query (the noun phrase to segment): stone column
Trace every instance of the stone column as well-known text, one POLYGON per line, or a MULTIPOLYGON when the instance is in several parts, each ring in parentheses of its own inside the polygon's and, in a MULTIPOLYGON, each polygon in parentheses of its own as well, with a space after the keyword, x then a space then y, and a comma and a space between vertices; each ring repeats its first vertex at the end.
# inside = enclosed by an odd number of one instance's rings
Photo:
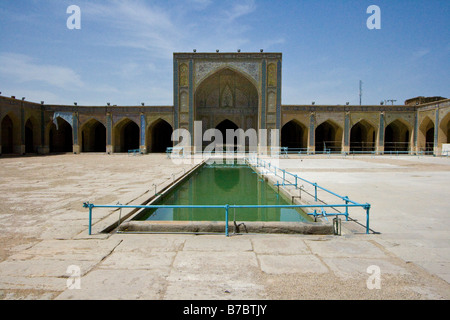
POLYGON ((349 153, 350 151, 350 112, 347 111, 345 114, 344 125, 344 135, 343 140, 344 140, 342 149, 342 153, 349 153))
POLYGON ((267 89, 266 91, 267 85, 267 64, 266 60, 262 60, 261 73, 261 95, 259 98, 261 108, 260 106, 258 113, 258 125, 260 130, 258 130, 259 137, 258 146, 258 154, 268 154, 270 151, 268 144, 269 142, 269 138, 268 133, 266 129, 266 99, 267 89))
POLYGON ((38 154, 49 154, 50 151, 49 146, 50 145, 45 145, 45 108, 43 104, 41 105, 41 109, 40 116, 41 114, 40 120, 40 124, 41 140, 41 144, 42 145, 38 146, 38 154))
POLYGON ((189 71, 188 75, 189 95, 189 130, 191 137, 190 146, 191 144, 190 153, 194 153, 197 151, 194 142, 195 139, 194 134, 195 136, 194 127, 194 94, 194 87, 193 89, 194 83, 194 72, 193 67, 194 69, 193 61, 191 58, 189 61, 189 71))
POLYGON ((108 154, 112 154, 114 151, 112 143, 112 116, 110 112, 107 112, 106 117, 106 153, 108 154))
POLYGON ((383 154, 384 152, 384 135, 385 131, 384 118, 385 115, 384 112, 381 112, 380 114, 380 118, 378 132, 379 132, 377 142, 376 149, 376 153, 379 154, 383 154))
POLYGON ((79 144, 79 138, 80 140, 78 126, 79 126, 78 117, 78 113, 74 111, 72 120, 73 138, 73 152, 74 154, 78 154, 81 153, 81 148, 79 144))
POLYGON ((435 156, 439 156, 441 153, 441 148, 439 148, 439 138, 438 140, 439 134, 439 108, 437 105, 435 112, 435 116, 434 135, 434 154, 435 156))
POLYGON ((315 123, 316 121, 314 112, 311 112, 310 115, 309 133, 308 146, 308 154, 315 154, 315 123))
POLYGON ((415 111, 414 114, 414 124, 413 141, 413 145, 411 149, 411 154, 418 154, 418 116, 418 111, 415 111))
POLYGON ((24 155, 25 153, 26 148, 25 147, 25 114, 23 104, 23 100, 21 103, 21 107, 20 126, 20 144, 19 146, 15 146, 16 150, 15 151, 21 155, 24 155))
POLYGON ((141 113, 140 116, 140 152, 144 154, 148 153, 147 152, 146 143, 146 119, 144 113, 141 113))

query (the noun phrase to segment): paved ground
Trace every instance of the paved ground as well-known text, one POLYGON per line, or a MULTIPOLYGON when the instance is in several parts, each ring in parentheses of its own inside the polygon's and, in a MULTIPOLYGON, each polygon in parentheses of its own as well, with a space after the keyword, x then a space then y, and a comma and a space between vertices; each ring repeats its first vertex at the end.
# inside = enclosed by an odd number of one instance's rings
MULTIPOLYGON (((448 210, 448 195, 450 191, 450 159, 427 157, 316 157, 280 159, 279 166, 354 200, 371 204, 371 235, 364 235, 365 211, 353 209, 350 216, 357 221, 344 222, 343 236, 275 235, 237 235, 227 238, 221 235, 101 234, 102 229, 117 220, 118 212, 94 209, 93 237, 88 235, 88 214, 81 204, 87 200, 97 204, 140 204, 152 195, 155 189, 159 190, 191 168, 189 164, 173 163, 162 155, 141 156, 88 154, 36 157, 0 158, 0 299, 153 299, 157 300, 202 299, 450 299, 450 228, 448 210)), ((333 200, 322 191, 318 197, 330 204, 333 200)))

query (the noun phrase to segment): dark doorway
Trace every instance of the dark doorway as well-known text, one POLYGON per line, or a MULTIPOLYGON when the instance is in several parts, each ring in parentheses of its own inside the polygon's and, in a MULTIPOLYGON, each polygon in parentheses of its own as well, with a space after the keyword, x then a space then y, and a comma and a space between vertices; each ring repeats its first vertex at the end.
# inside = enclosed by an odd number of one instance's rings
POLYGON ((35 153, 34 140, 33 129, 33 125, 30 119, 26 122, 25 127, 25 153, 35 153))
POLYGON ((307 132, 306 128, 294 120, 293 120, 283 125, 281 132, 281 146, 286 147, 292 149, 302 149, 307 148, 307 132))
POLYGON ((93 119, 84 125, 82 132, 82 152, 106 152, 106 129, 104 125, 98 121, 93 119))
POLYGON ((149 128, 149 135, 147 140, 150 144, 148 148, 148 152, 153 153, 162 153, 166 152, 167 148, 172 147, 173 145, 172 138, 172 134, 173 130, 171 125, 164 120, 160 119, 154 125, 149 128))
POLYGON ((367 122, 363 120, 353 126, 351 130, 350 137, 350 151, 356 153, 372 152, 375 151, 375 131, 374 127, 367 122))
MULTIPOLYGON (((227 119, 219 123, 216 127, 216 129, 220 131, 222 135, 223 147, 225 147, 226 148, 222 150, 224 151, 237 151, 237 148, 238 140, 237 136, 234 136, 236 130, 239 128, 235 123, 227 119), (229 130, 230 134, 233 135, 234 137, 233 141, 228 141, 227 136, 227 130, 229 130)), ((217 146, 219 149, 220 151, 220 146, 217 146)))
POLYGON ((386 127, 385 132, 385 152, 405 152, 409 150, 409 144, 410 134, 407 126, 398 120, 396 120, 386 127))
POLYGON ((450 120, 447 124, 447 143, 450 143, 450 120))
POLYGON ((5 154, 12 154, 13 152, 13 123, 10 117, 8 115, 3 118, 1 125, 1 137, 2 153, 5 154))
POLYGON ((317 127, 315 133, 315 147, 316 153, 325 152, 337 152, 341 150, 341 146, 342 144, 341 140, 342 136, 342 130, 336 125, 329 121, 326 121, 317 127))
POLYGON ((432 153, 434 150, 434 139, 435 131, 434 126, 433 126, 426 131, 426 146, 425 151, 428 153, 432 153))
POLYGON ((131 121, 129 121, 123 128, 122 144, 121 148, 123 153, 124 152, 128 152, 130 150, 134 150, 139 149, 139 142, 140 132, 139 127, 135 122, 131 121))
POLYGON ((49 148, 50 153, 64 153, 73 151, 73 139, 72 128, 70 124, 66 121, 58 117, 57 119, 58 129, 54 123, 51 127, 49 134, 49 148))

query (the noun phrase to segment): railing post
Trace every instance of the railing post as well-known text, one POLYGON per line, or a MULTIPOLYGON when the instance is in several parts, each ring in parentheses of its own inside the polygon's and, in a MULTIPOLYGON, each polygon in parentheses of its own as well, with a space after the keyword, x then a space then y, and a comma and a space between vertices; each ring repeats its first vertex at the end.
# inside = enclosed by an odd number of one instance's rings
POLYGON ((296 174, 295 177, 295 187, 297 190, 298 186, 297 188, 298 178, 296 174))
POLYGON ((366 204, 366 208, 365 206, 366 212, 366 234, 369 234, 369 218, 370 204, 366 204))
POLYGON ((344 197, 344 199, 346 204, 346 208, 344 209, 346 209, 345 213, 346 219, 347 222, 348 220, 349 213, 348 210, 348 196, 344 197))
POLYGON ((285 184, 285 170, 281 170, 283 171, 283 187, 285 184))
POLYGON ((315 200, 317 203, 317 183, 314 183, 315 191, 315 200))
POLYGON ((227 238, 229 235, 228 225, 229 215, 229 207, 228 203, 225 207, 226 211, 226 216, 225 223, 226 221, 225 228, 225 232, 227 238))
POLYGON ((89 204, 89 235, 92 235, 92 213, 93 205, 91 204, 89 204))
POLYGON ((89 208, 89 227, 88 232, 90 236, 92 233, 92 212, 93 204, 88 203, 90 202, 87 202, 83 203, 83 205, 84 208, 89 208))

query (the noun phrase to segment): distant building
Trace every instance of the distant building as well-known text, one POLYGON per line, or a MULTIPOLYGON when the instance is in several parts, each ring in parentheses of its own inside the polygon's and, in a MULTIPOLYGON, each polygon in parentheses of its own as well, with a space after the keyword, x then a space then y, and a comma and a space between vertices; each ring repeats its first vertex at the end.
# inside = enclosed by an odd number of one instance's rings
POLYGON ((426 97, 420 96, 418 97, 409 99, 405 101, 405 105, 417 105, 434 102, 444 100, 448 99, 447 98, 441 97, 426 97))

